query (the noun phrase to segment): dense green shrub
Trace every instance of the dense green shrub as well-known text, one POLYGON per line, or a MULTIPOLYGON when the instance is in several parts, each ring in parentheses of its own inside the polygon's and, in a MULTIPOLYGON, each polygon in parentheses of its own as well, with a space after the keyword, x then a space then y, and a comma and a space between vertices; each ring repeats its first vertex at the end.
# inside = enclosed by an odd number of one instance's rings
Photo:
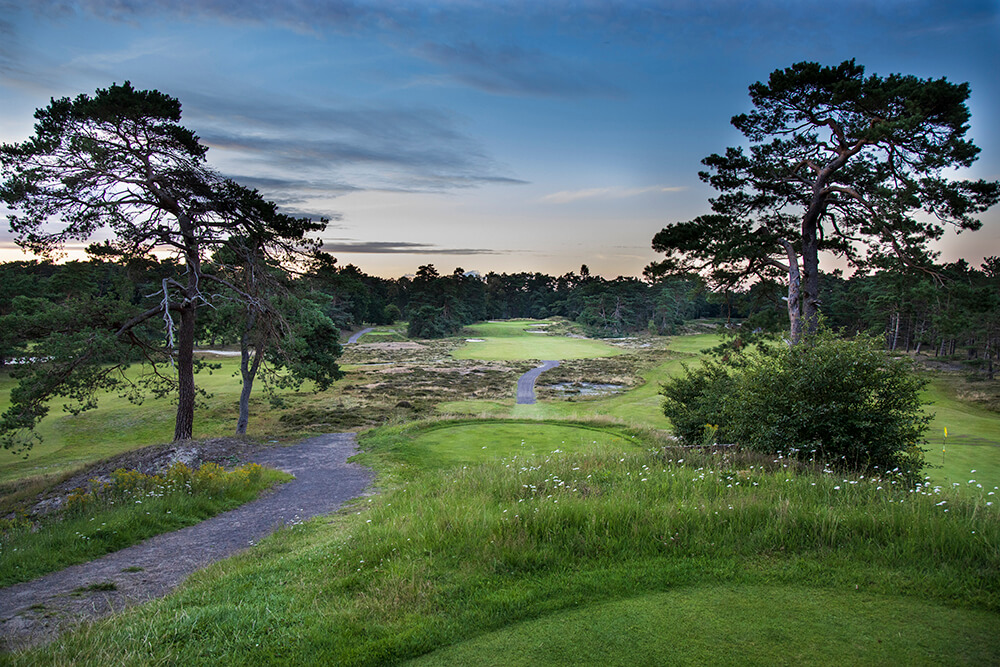
POLYGON ((663 384, 660 393, 664 396, 663 411, 672 423, 675 436, 687 445, 712 444, 704 442, 707 431, 713 431, 716 442, 726 442, 729 437, 728 428, 722 422, 722 411, 724 399, 731 393, 733 384, 732 369, 720 362, 706 361, 704 365, 694 369, 685 366, 683 374, 672 378, 663 384))
POLYGON ((720 436, 752 449, 772 453, 792 453, 853 470, 898 468, 904 474, 917 475, 924 464, 920 443, 930 418, 922 412, 919 393, 925 382, 914 374, 909 359, 890 357, 874 338, 840 339, 826 332, 810 337, 796 346, 781 346, 745 354, 736 367, 714 362, 664 385, 665 412, 677 428, 677 435, 687 444, 701 444, 706 423, 720 425, 720 436))

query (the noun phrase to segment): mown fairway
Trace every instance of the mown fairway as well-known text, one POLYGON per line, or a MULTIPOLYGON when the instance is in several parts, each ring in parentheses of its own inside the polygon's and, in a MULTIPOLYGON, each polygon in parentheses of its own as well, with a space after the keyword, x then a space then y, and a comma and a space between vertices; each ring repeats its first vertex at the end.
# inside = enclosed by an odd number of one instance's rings
POLYGON ((422 664, 769 664, 998 663, 1000 653, 995 628, 1000 621, 999 518, 997 506, 946 491, 902 488, 889 479, 875 480, 802 469, 790 462, 743 454, 661 450, 662 443, 636 432, 610 431, 607 445, 594 447, 594 425, 577 434, 571 424, 524 426, 523 441, 541 451, 575 441, 582 449, 521 456, 519 442, 508 442, 510 421, 473 424, 432 423, 383 428, 366 435, 362 460, 382 473, 383 491, 339 515, 288 529, 246 553, 201 572, 174 595, 61 638, 50 647, 14 658, 14 664, 243 664, 269 662, 359 665, 401 664, 423 656, 422 664), (491 442, 503 442, 508 455, 476 465, 491 442))
POLYGON ((453 352, 453 356, 458 359, 497 360, 552 360, 583 359, 619 355, 623 351, 601 341, 546 333, 546 322, 531 320, 512 321, 484 323, 465 328, 467 338, 482 339, 482 342, 470 342, 453 352))

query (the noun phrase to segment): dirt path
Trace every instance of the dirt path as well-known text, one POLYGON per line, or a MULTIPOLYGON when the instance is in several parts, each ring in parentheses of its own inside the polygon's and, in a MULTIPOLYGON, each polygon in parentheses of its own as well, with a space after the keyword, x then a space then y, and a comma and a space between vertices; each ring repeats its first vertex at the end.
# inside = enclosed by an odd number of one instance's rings
POLYGON ((373 331, 374 331, 374 327, 369 327, 361 330, 352 335, 348 340, 348 344, 353 344, 358 343, 359 339, 364 335, 373 331))
POLYGON ((357 451, 354 433, 321 435, 290 447, 276 447, 260 452, 253 457, 254 461, 287 471, 297 477, 264 497, 191 527, 160 535, 92 562, 77 565, 32 581, 0 589, 0 649, 11 649, 44 642, 75 623, 100 617, 128 606, 166 595, 192 572, 249 547, 281 526, 333 511, 345 502, 363 493, 373 479, 373 472, 345 460, 357 451), (115 590, 82 590, 94 586, 111 587, 115 590))
POLYGON ((517 386, 517 395, 516 404, 535 404, 534 386, 538 377, 544 372, 560 365, 560 361, 544 361, 541 365, 527 372, 519 378, 517 386))

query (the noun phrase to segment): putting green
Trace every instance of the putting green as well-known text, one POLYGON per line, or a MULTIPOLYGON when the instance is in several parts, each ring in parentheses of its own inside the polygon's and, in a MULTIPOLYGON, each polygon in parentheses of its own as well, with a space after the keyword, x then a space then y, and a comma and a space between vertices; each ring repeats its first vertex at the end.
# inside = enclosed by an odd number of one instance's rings
POLYGON ((731 587, 699 587, 587 606, 519 624, 440 650, 406 664, 415 665, 489 665, 520 666, 586 664, 634 666, 678 664, 749 665, 847 664, 860 665, 907 664, 1000 664, 1000 645, 994 637, 1000 618, 989 612, 945 607, 911 599, 871 595, 856 592, 788 587, 735 586, 731 587))
POLYGON ((425 430, 412 441, 411 450, 424 466, 445 467, 456 465, 472 465, 514 456, 533 456, 556 455, 563 453, 586 453, 613 450, 620 452, 637 448, 631 437, 599 428, 557 424, 485 421, 425 430))
POLYGON ((553 323, 544 321, 528 320, 489 322, 468 327, 463 332, 470 341, 452 353, 453 358, 491 361, 510 360, 562 360, 607 357, 622 354, 623 350, 600 341, 545 333, 546 328, 553 323))

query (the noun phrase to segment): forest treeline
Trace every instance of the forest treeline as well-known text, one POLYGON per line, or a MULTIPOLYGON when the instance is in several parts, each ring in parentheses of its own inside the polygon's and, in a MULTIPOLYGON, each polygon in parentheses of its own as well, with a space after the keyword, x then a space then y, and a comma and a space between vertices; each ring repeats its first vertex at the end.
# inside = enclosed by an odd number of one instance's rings
MULTIPOLYGON (((392 279, 370 275, 352 264, 340 265, 331 255, 319 253, 289 283, 314 313, 341 330, 406 320, 411 338, 433 338, 451 335, 473 322, 491 319, 566 317, 585 328, 592 336, 613 337, 644 331, 659 334, 676 334, 689 319, 720 318, 759 331, 779 332, 787 326, 783 284, 760 282, 745 290, 711 291, 698 276, 651 281, 630 277, 604 278, 591 274, 585 264, 579 271, 556 276, 535 272, 477 274, 458 268, 442 275, 432 264, 420 266, 415 275, 392 279)), ((937 356, 961 355, 991 376, 1000 336, 1000 258, 992 257, 976 268, 963 261, 920 272, 883 271, 844 278, 838 273, 821 275, 821 310, 828 326, 849 335, 864 332, 883 336, 887 349, 937 356)), ((96 256, 85 262, 14 261, 0 264, 0 364, 29 354, 35 325, 52 306, 71 300, 106 304, 108 299, 138 302, 156 290, 164 276, 175 275, 179 267, 171 260, 125 264, 96 256)), ((199 321, 198 340, 203 345, 238 344, 239 335, 226 308, 206 309, 199 321)), ((144 335, 162 338, 164 329, 152 321, 144 335)), ((99 314, 74 308, 77 317, 95 317, 99 314)))

